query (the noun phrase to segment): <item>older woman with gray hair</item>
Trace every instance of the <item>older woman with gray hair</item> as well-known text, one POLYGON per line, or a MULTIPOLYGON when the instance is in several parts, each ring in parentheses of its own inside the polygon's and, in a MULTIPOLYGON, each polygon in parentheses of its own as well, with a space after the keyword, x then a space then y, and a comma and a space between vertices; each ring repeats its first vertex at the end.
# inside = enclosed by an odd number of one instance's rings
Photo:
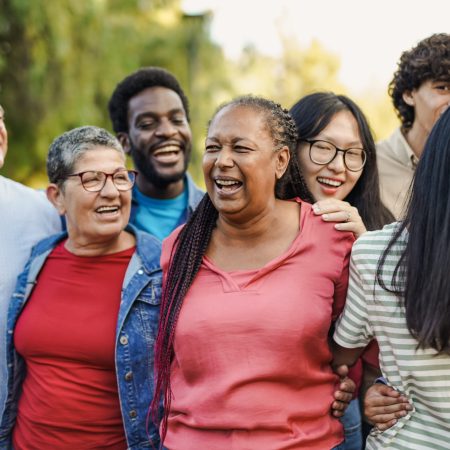
POLYGON ((37 245, 17 283, 8 314, 7 360, 8 364, 7 399, 0 420, 0 448, 29 449, 104 449, 115 450, 158 447, 158 431, 154 426, 146 427, 147 410, 153 396, 153 349, 159 314, 161 271, 159 266, 160 244, 156 239, 127 225, 130 213, 131 191, 137 173, 126 168, 124 153, 118 141, 104 129, 88 126, 72 130, 58 137, 50 146, 47 168, 50 184, 47 189, 48 198, 66 219, 67 232, 48 238, 37 245))

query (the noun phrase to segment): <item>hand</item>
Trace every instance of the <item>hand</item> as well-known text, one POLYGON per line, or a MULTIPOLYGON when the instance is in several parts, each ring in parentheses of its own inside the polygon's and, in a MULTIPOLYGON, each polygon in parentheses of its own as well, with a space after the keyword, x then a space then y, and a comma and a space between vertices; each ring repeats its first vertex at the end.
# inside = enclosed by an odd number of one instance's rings
POLYGON ((379 431, 384 431, 393 426, 397 421, 397 419, 405 416, 414 408, 409 404, 407 398, 391 387, 383 384, 377 383, 372 386, 368 389, 364 399, 364 413, 369 422, 373 424, 379 431))
POLYGON ((323 200, 316 202, 313 206, 313 212, 317 215, 321 215, 323 220, 329 222, 337 222, 334 227, 338 230, 353 232, 357 238, 367 231, 356 207, 352 206, 347 202, 333 198, 323 200))
POLYGON ((353 397, 353 393, 355 392, 356 385, 351 379, 347 377, 348 372, 348 368, 345 364, 340 366, 336 367, 335 372, 340 378, 340 383, 337 390, 335 391, 334 396, 335 399, 331 406, 332 412, 333 417, 342 417, 349 404, 353 397))

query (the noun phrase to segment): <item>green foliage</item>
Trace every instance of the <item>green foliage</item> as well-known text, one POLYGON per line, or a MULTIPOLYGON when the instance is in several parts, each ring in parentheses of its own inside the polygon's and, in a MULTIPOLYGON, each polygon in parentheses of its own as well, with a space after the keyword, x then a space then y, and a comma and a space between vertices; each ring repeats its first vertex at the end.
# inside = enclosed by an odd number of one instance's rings
MULTIPOLYGON (((107 111, 107 102, 117 82, 139 67, 153 65, 164 67, 174 73, 184 88, 191 102, 191 123, 194 139, 194 150, 190 170, 197 182, 202 183, 201 166, 200 162, 207 122, 218 105, 237 95, 249 93, 264 95, 289 107, 302 96, 315 90, 333 90, 340 93, 347 93, 337 80, 340 60, 315 41, 307 48, 302 48, 291 36, 282 36, 283 52, 280 58, 266 56, 250 46, 245 49, 238 61, 227 61, 220 47, 211 40, 209 30, 211 14, 184 15, 177 0, 0 0, 0 103, 5 107, 10 146, 3 174, 29 185, 46 185, 45 162, 48 146, 57 135, 73 127, 91 124, 111 129, 107 111)), ((393 128, 394 115, 385 95, 380 99, 367 96, 362 99, 362 106, 375 118, 374 124, 380 138, 385 136, 387 127, 393 128)))

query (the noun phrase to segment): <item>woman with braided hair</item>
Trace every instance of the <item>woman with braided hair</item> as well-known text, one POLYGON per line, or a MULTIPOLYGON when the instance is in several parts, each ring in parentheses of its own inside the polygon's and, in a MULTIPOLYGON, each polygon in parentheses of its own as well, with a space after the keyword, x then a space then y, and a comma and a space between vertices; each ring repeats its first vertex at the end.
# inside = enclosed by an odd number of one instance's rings
POLYGON ((330 369, 331 356, 327 338, 332 321, 342 309, 347 288, 349 255, 354 238, 351 232, 340 232, 314 214, 309 203, 312 198, 299 172, 295 154, 297 135, 295 124, 287 111, 270 100, 245 95, 219 108, 209 125, 203 162, 207 193, 186 226, 176 231, 164 242, 161 263, 165 274, 160 326, 156 346, 155 366, 157 371, 156 390, 152 410, 156 411, 160 396, 164 398, 165 410, 160 432, 167 449, 299 449, 322 450, 338 448, 343 439, 341 423, 329 413, 337 376, 330 369))

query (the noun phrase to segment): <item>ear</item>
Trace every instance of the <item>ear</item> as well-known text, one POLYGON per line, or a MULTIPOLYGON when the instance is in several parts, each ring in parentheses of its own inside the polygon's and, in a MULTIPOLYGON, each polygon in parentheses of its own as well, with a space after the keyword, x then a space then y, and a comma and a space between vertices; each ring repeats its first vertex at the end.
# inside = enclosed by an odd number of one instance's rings
POLYGON ((64 197, 64 194, 61 188, 57 184, 51 183, 46 190, 47 198, 54 206, 58 211, 60 215, 64 215, 66 213, 64 197))
POLYGON ((405 91, 402 95, 402 97, 406 104, 412 107, 416 106, 415 105, 414 97, 412 93, 412 91, 405 91))
POLYGON ((131 149, 130 141, 128 133, 122 132, 120 132, 115 135, 121 144, 126 154, 129 154, 131 149))
POLYGON ((283 176, 287 169, 290 159, 290 152, 288 147, 287 146, 283 146, 280 150, 277 151, 276 156, 276 160, 275 175, 277 180, 281 179, 282 175, 283 176))

